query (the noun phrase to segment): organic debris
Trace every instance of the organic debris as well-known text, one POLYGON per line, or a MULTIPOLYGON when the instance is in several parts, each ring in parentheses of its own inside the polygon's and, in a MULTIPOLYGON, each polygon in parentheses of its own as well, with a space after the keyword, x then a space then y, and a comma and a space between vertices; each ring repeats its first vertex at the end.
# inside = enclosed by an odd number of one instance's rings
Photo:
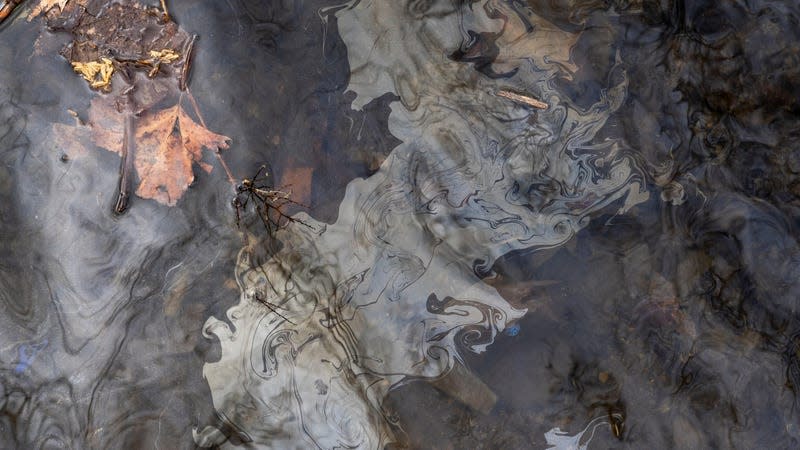
MULTIPOLYGON (((228 137, 212 132, 189 116, 180 104, 157 112, 143 114, 138 119, 135 135, 137 149, 134 159, 134 167, 140 180, 136 193, 139 197, 153 199, 165 205, 174 206, 194 179, 192 164, 196 163, 207 172, 211 172, 212 166, 202 161, 203 149, 215 150, 228 148, 228 137)), ((110 109, 108 105, 101 105, 102 99, 96 99, 91 103, 94 111, 90 111, 90 126, 95 143, 111 151, 123 155, 124 131, 124 123, 120 114, 111 114, 104 117, 97 117, 110 109)))
POLYGON ((107 58, 102 58, 98 61, 82 62, 72 62, 73 70, 80 74, 89 83, 92 88, 106 91, 110 90, 111 78, 114 71, 114 67, 112 61, 107 58))
POLYGON ((241 221, 242 213, 247 211, 247 207, 251 202, 255 204, 255 210, 262 223, 271 234, 290 223, 298 223, 310 228, 306 222, 283 213, 283 209, 289 205, 296 205, 307 209, 306 206, 291 200, 291 191, 273 187, 267 182, 269 175, 266 171, 266 166, 262 165, 252 178, 245 178, 237 187, 237 194, 233 201, 235 209, 237 227, 241 227, 241 221))
POLYGON ((513 101, 519 103, 525 104, 534 108, 543 110, 548 108, 550 106, 548 104, 543 102, 528 95, 521 94, 506 90, 498 90, 496 95, 513 101))
POLYGON ((73 41, 60 52, 73 64, 85 64, 105 59, 110 60, 122 77, 122 81, 131 84, 134 71, 145 70, 150 79, 161 73, 166 78, 177 79, 181 89, 185 84, 185 66, 189 65, 195 37, 182 30, 176 23, 165 19, 164 12, 160 9, 142 5, 134 0, 110 2, 101 6, 93 6, 98 12, 88 12, 88 0, 68 0, 62 3, 46 0, 43 9, 47 26, 53 30, 72 33, 73 41))
POLYGON ((173 207, 194 180, 193 163, 210 173, 212 166, 202 161, 203 148, 212 150, 227 173, 230 183, 235 184, 218 150, 228 148, 228 137, 210 131, 205 125, 198 106, 186 88, 196 36, 188 34, 170 19, 163 1, 160 9, 143 5, 134 0, 91 2, 87 0, 41 0, 31 9, 28 19, 43 16, 50 30, 71 33, 72 41, 61 52, 76 71, 101 95, 91 101, 87 133, 83 124, 54 126, 54 132, 68 133, 75 138, 88 135, 96 145, 120 154, 122 160, 115 212, 122 213, 127 208, 135 172, 139 181, 135 191, 139 197, 151 199, 173 207), (188 98, 194 110, 194 118, 184 110, 183 103, 188 98))
POLYGON ((14 10, 23 0, 2 0, 0 3, 0 25, 8 17, 9 17, 14 10))

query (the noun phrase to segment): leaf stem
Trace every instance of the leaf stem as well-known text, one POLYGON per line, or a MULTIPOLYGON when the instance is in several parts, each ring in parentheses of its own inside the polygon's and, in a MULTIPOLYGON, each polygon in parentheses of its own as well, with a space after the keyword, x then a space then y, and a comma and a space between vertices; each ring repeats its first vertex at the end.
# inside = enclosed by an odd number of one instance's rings
POLYGON ((120 171, 118 195, 114 210, 115 214, 122 214, 127 209, 130 197, 131 180, 132 176, 135 150, 135 115, 126 110, 125 116, 123 140, 122 153, 122 159, 120 171))
MULTIPOLYGON (((202 115, 199 107, 193 95, 187 85, 185 91, 197 117, 203 127, 207 129, 207 126, 202 115)), ((214 153, 219 161, 225 172, 231 185, 236 189, 237 182, 224 159, 223 158, 218 148, 214 153)))
POLYGON ((164 17, 165 22, 169 22, 171 19, 166 5, 166 1, 164 0, 162 0, 160 1, 162 10, 163 11, 164 17))

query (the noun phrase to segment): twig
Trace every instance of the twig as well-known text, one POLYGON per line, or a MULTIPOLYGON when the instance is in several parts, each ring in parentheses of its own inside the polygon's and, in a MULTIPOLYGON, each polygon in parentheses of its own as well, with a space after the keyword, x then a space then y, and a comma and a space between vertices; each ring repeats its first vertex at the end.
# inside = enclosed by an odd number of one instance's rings
POLYGON ((169 22, 171 19, 166 5, 166 1, 165 0, 161 0, 160 3, 161 3, 161 7, 163 11, 164 17, 165 22, 169 22))
POLYGON ((115 213, 120 214, 124 213, 128 206, 130 195, 132 172, 133 174, 133 164, 135 153, 135 116, 130 112, 126 110, 125 117, 122 152, 122 159, 120 171, 118 195, 114 210, 115 213))
POLYGON ((237 188, 237 194, 233 201, 236 212, 236 224, 239 229, 241 220, 241 211, 245 210, 251 199, 256 203, 255 208, 257 214, 270 235, 288 223, 299 223, 313 230, 312 226, 299 219, 289 216, 283 212, 282 208, 288 204, 294 204, 306 208, 306 206, 290 199, 291 192, 275 188, 263 182, 264 178, 258 178, 267 167, 262 165, 252 178, 245 178, 237 188))
POLYGON ((254 298, 284 320, 288 322, 293 325, 297 324, 291 320, 277 310, 278 306, 273 304, 266 300, 261 298, 258 294, 254 298))
POLYGON ((498 90, 495 95, 520 103, 522 103, 535 108, 544 110, 550 106, 548 104, 543 102, 528 95, 520 94, 516 93, 506 90, 498 90))
MULTIPOLYGON (((203 127, 207 128, 206 124, 202 115, 199 107, 194 97, 191 92, 187 87, 185 91, 193 108, 198 119, 203 127)), ((225 172, 231 185, 235 188, 237 183, 224 159, 222 157, 218 148, 214 153, 219 161, 225 172)))
POLYGON ((188 79, 190 72, 193 54, 194 46, 198 37, 197 34, 193 34, 183 53, 184 55, 184 62, 179 80, 179 89, 184 92, 187 88, 188 79))

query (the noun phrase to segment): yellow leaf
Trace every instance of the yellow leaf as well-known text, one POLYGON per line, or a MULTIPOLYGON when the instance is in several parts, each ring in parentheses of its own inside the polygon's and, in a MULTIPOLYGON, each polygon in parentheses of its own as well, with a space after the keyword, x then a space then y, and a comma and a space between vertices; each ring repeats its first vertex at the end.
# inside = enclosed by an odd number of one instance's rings
POLYGON ((113 62, 107 58, 102 58, 98 61, 82 62, 72 62, 73 69, 83 77, 90 85, 94 89, 110 90, 111 78, 113 74, 114 70, 113 62))
POLYGON ((162 63, 171 63, 180 58, 180 54, 175 51, 171 49, 164 49, 159 51, 151 50, 149 53, 153 60, 162 63))

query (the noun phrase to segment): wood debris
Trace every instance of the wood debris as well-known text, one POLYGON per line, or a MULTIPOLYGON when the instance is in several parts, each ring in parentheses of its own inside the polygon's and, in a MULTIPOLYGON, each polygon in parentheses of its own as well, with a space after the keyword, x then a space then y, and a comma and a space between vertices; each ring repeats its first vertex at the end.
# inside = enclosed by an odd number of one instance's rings
POLYGON ((0 0, 0 24, 8 17, 9 17, 14 10, 23 0, 0 0))
POLYGON ((505 90, 500 90, 496 92, 497 96, 505 98, 511 100, 515 102, 524 104, 532 107, 537 109, 546 110, 549 106, 548 104, 528 95, 516 93, 511 91, 505 90))

